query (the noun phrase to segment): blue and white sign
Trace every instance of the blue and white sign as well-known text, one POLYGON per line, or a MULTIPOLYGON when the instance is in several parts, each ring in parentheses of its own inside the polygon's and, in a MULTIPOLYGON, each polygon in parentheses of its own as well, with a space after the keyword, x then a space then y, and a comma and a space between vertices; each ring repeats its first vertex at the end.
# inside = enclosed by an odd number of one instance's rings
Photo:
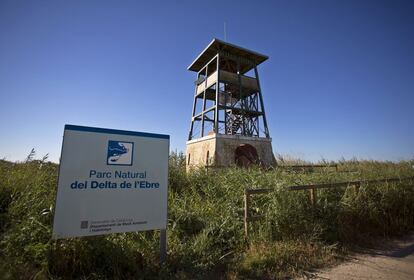
POLYGON ((106 234, 120 232, 138 231, 158 229, 166 229, 167 223, 168 158, 169 150, 169 136, 165 135, 98 128, 69 125, 65 125, 60 166, 53 230, 53 238, 60 238, 106 234))

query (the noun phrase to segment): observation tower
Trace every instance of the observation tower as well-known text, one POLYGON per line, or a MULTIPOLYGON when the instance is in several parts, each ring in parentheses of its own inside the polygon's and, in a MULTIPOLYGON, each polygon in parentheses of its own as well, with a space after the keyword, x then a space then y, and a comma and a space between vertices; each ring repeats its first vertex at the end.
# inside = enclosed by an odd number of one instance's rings
POLYGON ((271 166, 275 163, 266 117, 257 66, 269 58, 264 55, 214 38, 209 45, 205 48, 191 64, 187 69, 196 73, 195 90, 193 98, 192 118, 188 136, 186 156, 187 170, 197 166, 206 166, 225 167, 235 165, 246 167, 252 164, 258 164, 264 166, 271 166))

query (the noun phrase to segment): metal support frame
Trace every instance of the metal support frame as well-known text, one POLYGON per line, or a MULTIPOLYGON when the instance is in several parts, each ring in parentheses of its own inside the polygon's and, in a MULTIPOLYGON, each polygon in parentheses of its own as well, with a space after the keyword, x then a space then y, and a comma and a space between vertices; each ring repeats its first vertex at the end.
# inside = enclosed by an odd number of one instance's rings
POLYGON ((265 134, 266 138, 268 138, 270 137, 267 123, 265 112, 264 105, 261 88, 260 85, 259 75, 258 74, 257 65, 255 65, 254 68, 255 75, 257 83, 257 84, 259 91, 259 95, 261 108, 263 115, 263 119, 265 134))
POLYGON ((201 137, 205 136, 204 135, 204 118, 205 114, 204 113, 206 109, 206 92, 207 88, 208 72, 208 63, 205 68, 205 77, 204 84, 205 82, 203 97, 202 113, 201 124, 201 137))
MULTIPOLYGON (((193 116, 191 123, 189 132, 188 136, 188 140, 191 140, 193 135, 194 123, 194 117, 196 109, 197 95, 197 85, 198 87, 197 83, 195 86, 195 90, 193 102, 192 116, 193 116)), ((199 78, 199 74, 197 75, 198 77, 196 78, 199 78)))
POLYGON ((239 96, 241 111, 241 117, 239 117, 239 119, 241 118, 241 131, 242 135, 245 135, 245 131, 246 125, 244 107, 244 99, 242 95, 242 82, 240 70, 240 59, 237 59, 237 72, 239 87, 239 96))
POLYGON ((193 131, 195 122, 201 122, 200 132, 199 137, 205 137, 205 122, 213 122, 213 131, 217 134, 221 133, 229 135, 237 135, 253 137, 270 137, 265 112, 264 105, 257 67, 256 63, 237 56, 219 51, 198 73, 197 80, 204 71, 204 88, 201 94, 197 94, 198 85, 196 84, 193 104, 192 117, 188 140, 192 140, 195 136, 193 131), (243 85, 244 74, 240 70, 240 63, 248 64, 252 66, 250 69, 254 69, 255 78, 257 82, 257 90, 253 91, 243 85), (217 78, 214 84, 207 88, 208 72, 209 66, 215 59, 217 78), (237 74, 237 83, 231 83, 221 78, 220 71, 225 69, 237 74), (207 90, 213 87, 215 85, 215 93, 213 98, 210 91, 209 100, 214 100, 214 105, 206 109, 207 90), (198 98, 202 100, 201 112, 196 112, 198 98), (265 131, 261 132, 259 128, 260 122, 260 118, 262 118, 265 131), (224 120, 220 120, 220 111, 224 111, 224 120), (213 117, 208 117, 206 114, 214 110, 213 117), (218 124, 224 124, 224 129, 222 132, 218 124), (220 104, 220 100, 224 100, 224 104, 220 104), (223 84, 223 89, 220 88, 220 84, 223 84), (232 64, 228 61, 233 61, 232 64))
POLYGON ((219 132, 219 126, 218 128, 219 120, 219 105, 220 107, 219 100, 219 94, 220 88, 219 90, 220 80, 220 58, 220 54, 217 54, 216 59, 217 57, 216 65, 217 65, 216 69, 217 73, 216 90, 215 100, 214 125, 214 131, 217 135, 219 132))

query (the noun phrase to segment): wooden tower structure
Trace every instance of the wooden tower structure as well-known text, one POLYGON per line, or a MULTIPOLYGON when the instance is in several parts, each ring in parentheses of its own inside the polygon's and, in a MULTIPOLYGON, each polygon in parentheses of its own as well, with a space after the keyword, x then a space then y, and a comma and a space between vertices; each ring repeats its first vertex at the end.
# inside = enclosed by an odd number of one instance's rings
POLYGON ((222 167, 234 165, 247 166, 251 164, 258 164, 269 166, 274 163, 274 159, 259 79, 257 66, 269 58, 267 56, 214 38, 210 43, 191 64, 187 69, 197 73, 196 79, 191 122, 188 136, 186 157, 187 163, 187 169, 197 166, 213 166, 222 167))

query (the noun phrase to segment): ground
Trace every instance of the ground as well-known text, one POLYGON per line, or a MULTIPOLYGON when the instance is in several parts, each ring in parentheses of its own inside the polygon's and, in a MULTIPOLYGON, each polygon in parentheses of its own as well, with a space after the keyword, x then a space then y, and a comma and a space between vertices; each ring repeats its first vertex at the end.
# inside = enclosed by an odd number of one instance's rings
POLYGON ((384 280, 393 279, 408 280, 414 279, 414 232, 404 237, 385 241, 384 241, 373 249, 365 250, 362 252, 352 255, 349 260, 335 267, 317 272, 309 275, 309 278, 320 279, 379 279, 384 280))

